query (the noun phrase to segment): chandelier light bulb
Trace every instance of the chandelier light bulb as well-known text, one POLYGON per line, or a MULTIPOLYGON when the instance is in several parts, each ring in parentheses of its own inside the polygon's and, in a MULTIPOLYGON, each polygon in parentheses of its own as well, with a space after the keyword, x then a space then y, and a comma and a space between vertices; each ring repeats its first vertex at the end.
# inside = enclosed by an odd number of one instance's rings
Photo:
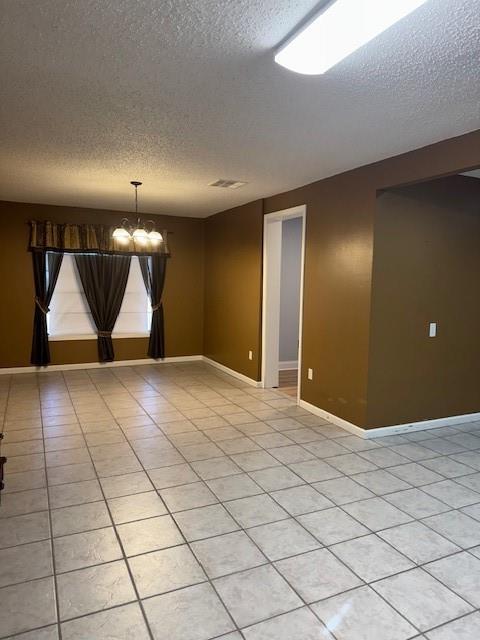
POLYGON ((158 245, 159 244, 163 241, 163 236, 157 231, 153 230, 148 233, 148 237, 152 244, 158 245))
POLYGON ((113 238, 114 238, 118 241, 125 243, 130 239, 130 235, 128 231, 123 227, 118 227, 114 230, 113 234, 113 238))
POLYGON ((137 242, 143 245, 147 243, 148 239, 148 234, 145 229, 141 228, 137 228, 133 233, 133 239, 137 242))

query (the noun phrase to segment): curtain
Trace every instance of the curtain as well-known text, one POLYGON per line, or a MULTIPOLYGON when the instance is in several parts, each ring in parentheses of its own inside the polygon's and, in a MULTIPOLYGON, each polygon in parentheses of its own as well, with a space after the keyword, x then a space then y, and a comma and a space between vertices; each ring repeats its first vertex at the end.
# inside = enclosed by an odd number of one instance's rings
POLYGON ((156 359, 165 357, 164 334, 164 318, 162 298, 165 280, 167 255, 154 255, 152 256, 139 256, 139 261, 145 286, 151 302, 152 310, 152 319, 148 351, 149 356, 156 359))
POLYGON ((132 237, 128 238, 126 242, 122 242, 112 236, 114 227, 100 224, 62 224, 49 221, 30 221, 30 239, 29 246, 30 250, 38 250, 58 252, 111 254, 126 255, 169 255, 167 243, 168 231, 162 231, 162 241, 155 244, 148 240, 141 244, 132 237))
POLYGON ((63 257, 62 253, 47 253, 44 251, 33 251, 32 254, 35 294, 35 307, 33 329, 33 334, 31 356, 31 364, 39 366, 47 366, 50 362, 50 356, 48 340, 47 323, 47 318, 48 308, 54 291, 63 257))
POLYGON ((114 351, 111 335, 120 311, 127 283, 131 260, 130 256, 86 254, 75 255, 76 264, 82 284, 97 330, 98 340, 97 339, 99 362, 108 362, 114 360, 114 351))

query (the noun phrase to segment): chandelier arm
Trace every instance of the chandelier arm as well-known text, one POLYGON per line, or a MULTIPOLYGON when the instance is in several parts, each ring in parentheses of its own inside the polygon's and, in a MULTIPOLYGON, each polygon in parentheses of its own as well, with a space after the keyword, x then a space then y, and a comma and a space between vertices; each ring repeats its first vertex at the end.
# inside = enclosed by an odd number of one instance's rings
POLYGON ((142 186, 142 183, 138 181, 131 181, 131 185, 135 187, 135 212, 136 226, 130 222, 129 217, 124 217, 121 221, 121 225, 114 230, 114 237, 116 237, 117 232, 124 228, 133 239, 144 243, 148 238, 148 234, 154 232, 154 237, 150 237, 152 242, 166 242, 167 235, 171 235, 173 233, 163 229, 161 233, 156 233, 156 222, 152 219, 142 220, 138 213, 138 186, 142 186), (151 227, 149 233, 146 229, 147 225, 151 227), (143 233, 137 234, 138 231, 143 231, 143 233))

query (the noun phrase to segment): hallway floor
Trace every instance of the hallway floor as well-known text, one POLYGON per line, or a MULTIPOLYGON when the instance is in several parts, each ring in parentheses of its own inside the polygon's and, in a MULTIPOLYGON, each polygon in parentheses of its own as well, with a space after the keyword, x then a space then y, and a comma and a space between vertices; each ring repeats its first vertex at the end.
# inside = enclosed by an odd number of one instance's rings
POLYGON ((480 629, 480 422, 366 441, 297 408, 294 400, 280 392, 252 388, 201 363, 192 363, 0 376, 0 415, 5 414, 3 454, 8 457, 6 483, 0 510, 0 637, 27 640, 212 640, 405 640, 412 637, 433 640, 478 640, 480 629))
POLYGON ((279 387, 283 393, 296 399, 298 391, 298 369, 290 369, 288 370, 279 370, 279 387))

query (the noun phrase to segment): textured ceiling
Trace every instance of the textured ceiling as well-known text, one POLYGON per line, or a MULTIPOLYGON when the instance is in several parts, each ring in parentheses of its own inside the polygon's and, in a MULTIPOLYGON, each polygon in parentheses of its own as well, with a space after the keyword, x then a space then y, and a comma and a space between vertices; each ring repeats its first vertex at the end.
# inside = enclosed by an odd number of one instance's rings
POLYGON ((323 76, 306 78, 275 65, 272 51, 319 2, 309 0, 0 0, 2 23, 0 31, 0 199, 128 210, 133 201, 129 180, 141 179, 140 208, 147 212, 200 217, 263 196, 274 194, 351 168, 480 128, 480 0, 429 0, 425 5, 323 76), (239 190, 219 190, 206 185, 217 178, 231 178, 249 182, 239 190))

